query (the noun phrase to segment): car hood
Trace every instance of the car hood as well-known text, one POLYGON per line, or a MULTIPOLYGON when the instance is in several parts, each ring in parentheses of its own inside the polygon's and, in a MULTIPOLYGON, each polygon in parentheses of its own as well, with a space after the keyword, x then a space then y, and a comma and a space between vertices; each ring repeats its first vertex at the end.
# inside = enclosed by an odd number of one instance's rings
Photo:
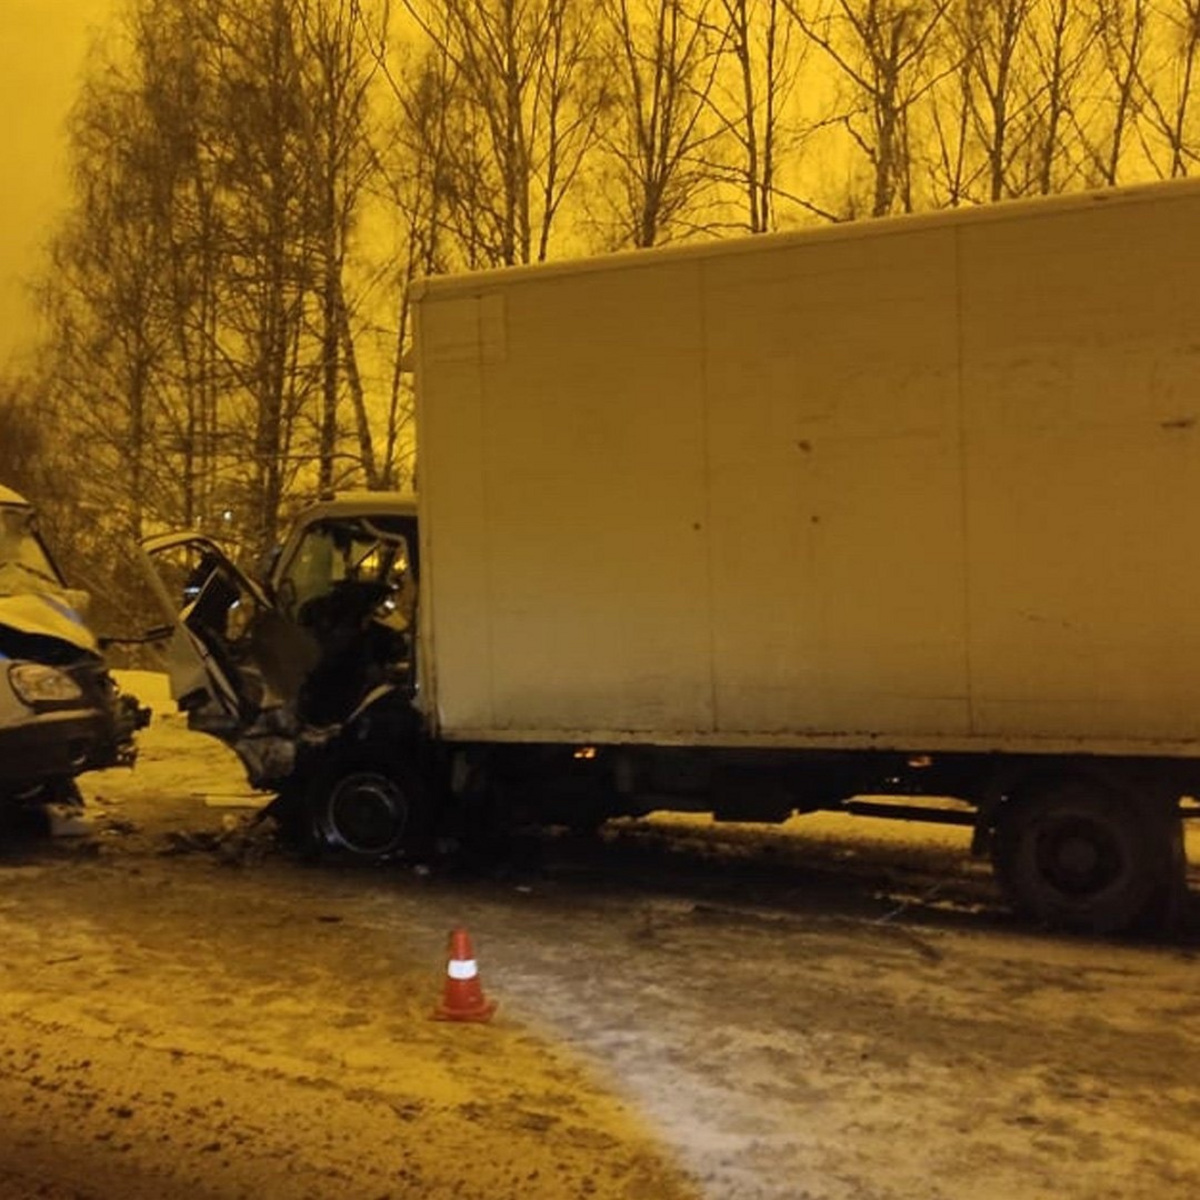
POLYGON ((91 654, 99 654, 99 647, 95 636, 84 622, 82 617, 62 599, 52 594, 43 592, 0 595, 0 626, 6 626, 18 633, 55 639, 91 654))

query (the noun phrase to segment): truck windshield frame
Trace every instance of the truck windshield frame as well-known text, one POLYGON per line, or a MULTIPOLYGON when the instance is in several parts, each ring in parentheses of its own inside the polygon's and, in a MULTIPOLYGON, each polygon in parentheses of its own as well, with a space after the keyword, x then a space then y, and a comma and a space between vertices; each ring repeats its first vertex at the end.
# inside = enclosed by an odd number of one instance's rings
POLYGON ((307 529, 293 553, 278 571, 276 591, 280 604, 296 620, 305 606, 330 594, 338 585, 348 583, 379 584, 402 595, 408 590, 404 585, 415 574, 408 538, 402 531, 387 528, 387 520, 356 518, 330 518, 315 523, 307 529))

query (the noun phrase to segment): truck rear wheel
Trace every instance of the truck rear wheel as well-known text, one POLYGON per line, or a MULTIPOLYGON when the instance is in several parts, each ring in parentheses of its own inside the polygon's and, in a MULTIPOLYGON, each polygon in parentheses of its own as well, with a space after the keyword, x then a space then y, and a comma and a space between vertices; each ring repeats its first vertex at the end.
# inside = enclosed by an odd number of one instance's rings
POLYGON ((1171 818, 1158 812, 1142 813, 1121 793, 1090 779, 1061 779, 1011 801, 998 813, 993 844, 993 861, 998 880, 1014 907, 1054 928, 1094 933, 1112 933, 1127 930, 1161 909, 1164 889, 1170 887, 1174 860, 1171 818))

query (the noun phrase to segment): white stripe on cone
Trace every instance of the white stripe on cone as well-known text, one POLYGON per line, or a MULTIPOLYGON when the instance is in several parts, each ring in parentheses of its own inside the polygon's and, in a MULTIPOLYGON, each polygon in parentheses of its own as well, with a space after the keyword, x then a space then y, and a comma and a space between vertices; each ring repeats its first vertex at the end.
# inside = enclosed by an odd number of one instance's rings
POLYGON ((447 974, 450 979, 459 980, 468 980, 476 977, 478 973, 476 960, 472 959, 461 960, 449 959, 447 966, 447 974))

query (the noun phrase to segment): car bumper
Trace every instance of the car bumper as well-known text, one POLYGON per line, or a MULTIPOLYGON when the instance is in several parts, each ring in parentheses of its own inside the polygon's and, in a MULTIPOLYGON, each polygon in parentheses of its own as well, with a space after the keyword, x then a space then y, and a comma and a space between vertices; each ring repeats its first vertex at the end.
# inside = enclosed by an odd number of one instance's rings
POLYGON ((71 710, 28 715, 24 720, 0 725, 0 787, 8 791, 55 778, 72 777, 106 757, 105 750, 111 722, 106 714, 98 710, 71 710))
POLYGON ((118 765, 131 765, 135 756, 133 734, 148 722, 148 710, 140 708, 132 697, 118 694, 106 672, 82 674, 78 680, 84 692, 81 703, 40 710, 21 701, 0 672, 0 799, 26 796, 48 782, 71 779, 83 772, 118 765))

